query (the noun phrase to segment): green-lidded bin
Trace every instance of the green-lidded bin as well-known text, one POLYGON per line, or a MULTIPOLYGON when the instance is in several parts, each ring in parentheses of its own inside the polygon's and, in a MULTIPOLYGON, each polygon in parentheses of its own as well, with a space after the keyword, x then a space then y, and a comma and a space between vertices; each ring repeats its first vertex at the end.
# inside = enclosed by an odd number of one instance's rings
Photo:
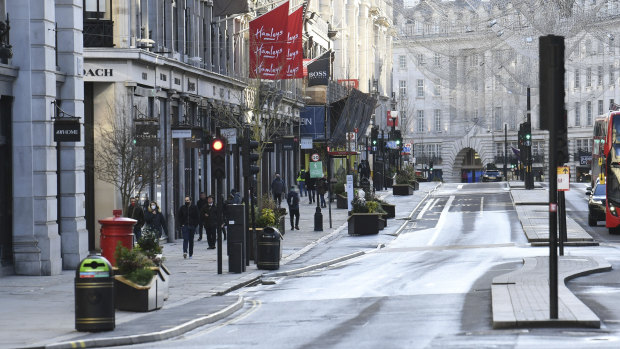
POLYGON ((77 268, 74 286, 75 290, 75 327, 77 331, 86 331, 93 332, 114 330, 115 326, 114 285, 114 278, 112 266, 106 258, 98 255, 90 255, 82 260, 77 268))

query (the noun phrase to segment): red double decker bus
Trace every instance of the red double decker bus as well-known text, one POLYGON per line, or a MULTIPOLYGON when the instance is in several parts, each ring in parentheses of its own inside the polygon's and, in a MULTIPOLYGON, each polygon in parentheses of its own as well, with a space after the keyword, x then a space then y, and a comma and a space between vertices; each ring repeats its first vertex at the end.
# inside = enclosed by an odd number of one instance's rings
POLYGON ((610 235, 620 233, 620 142, 620 111, 614 111, 609 114, 607 125, 607 132, 604 146, 606 182, 606 226, 609 230, 610 235))
POLYGON ((591 186, 593 189, 597 181, 602 184, 605 184, 605 159, 604 146, 606 139, 609 115, 604 116, 600 116, 595 119, 593 131, 592 156, 591 163, 591 186))

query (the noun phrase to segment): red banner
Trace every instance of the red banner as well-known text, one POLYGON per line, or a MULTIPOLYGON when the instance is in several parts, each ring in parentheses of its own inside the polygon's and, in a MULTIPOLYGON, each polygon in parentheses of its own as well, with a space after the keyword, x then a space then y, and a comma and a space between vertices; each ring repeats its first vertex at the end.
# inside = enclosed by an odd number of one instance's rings
POLYGON ((398 111, 387 111, 387 126, 389 127, 393 126, 393 119, 394 118, 395 125, 394 126, 397 127, 398 127, 398 111))
POLYGON ((284 67, 286 56, 287 40, 287 22, 289 7, 289 1, 250 22, 250 65, 249 77, 273 80, 284 78, 284 67))
POLYGON ((285 69, 285 79, 303 78, 303 60, 302 33, 302 17, 304 8, 300 6, 300 8, 288 16, 287 39, 287 51, 285 69))

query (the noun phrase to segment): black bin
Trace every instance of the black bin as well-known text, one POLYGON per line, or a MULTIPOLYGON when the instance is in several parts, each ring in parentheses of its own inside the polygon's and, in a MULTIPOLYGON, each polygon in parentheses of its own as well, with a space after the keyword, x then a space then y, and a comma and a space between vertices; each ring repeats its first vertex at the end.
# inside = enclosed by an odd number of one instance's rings
POLYGON ((246 219, 245 205, 241 204, 230 204, 226 206, 226 212, 228 228, 227 247, 229 266, 229 272, 240 273, 245 271, 245 266, 246 228, 246 219))
POLYGON ((256 260, 257 268, 260 269, 274 270, 279 269, 279 265, 281 254, 281 241, 282 237, 280 233, 276 228, 270 227, 265 227, 262 232, 258 232, 257 237, 257 253, 256 260))
POLYGON ((106 258, 96 255, 90 255, 81 261, 77 269, 74 285, 75 299, 75 329, 78 331, 87 331, 92 332, 114 330, 115 326, 114 285, 114 279, 113 270, 111 265, 106 258))

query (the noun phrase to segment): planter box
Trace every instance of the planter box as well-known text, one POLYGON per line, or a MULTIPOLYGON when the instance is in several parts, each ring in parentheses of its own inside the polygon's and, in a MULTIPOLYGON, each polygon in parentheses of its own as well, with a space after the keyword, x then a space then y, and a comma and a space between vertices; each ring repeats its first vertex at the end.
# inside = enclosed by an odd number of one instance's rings
POLYGON ((386 219, 391 218, 395 218, 395 205, 384 203, 380 204, 385 212, 386 210, 386 214, 384 216, 386 219))
POLYGON ((415 181, 410 181, 409 183, 413 188, 414 191, 419 190, 419 182, 415 181))
MULTIPOLYGON (((171 273, 163 263, 157 268, 158 284, 158 293, 161 293, 163 300, 167 300, 169 296, 169 292, 170 278, 171 273)), ((159 294, 158 297, 159 299, 159 294)))
POLYGON ((378 220, 378 229, 380 230, 382 230, 386 227, 387 223, 386 225, 387 220, 381 217, 378 220))
POLYGON ((393 195, 413 195, 413 187, 412 187, 408 184, 396 184, 394 185, 393 186, 393 195))
POLYGON ((119 275, 115 276, 115 305, 116 309, 129 311, 146 312, 158 309, 163 306, 163 296, 158 297, 158 276, 154 275, 149 285, 145 286, 138 285, 119 275))
POLYGON ((393 178, 389 177, 387 178, 385 178, 385 187, 388 188, 389 188, 393 186, 393 178))
POLYGON ((284 215, 282 215, 276 225, 276 227, 283 236, 285 234, 286 218, 286 211, 284 208, 284 215))
POLYGON ((376 213, 354 213, 348 217, 348 235, 365 235, 378 234, 379 230, 379 222, 380 214, 376 213))
POLYGON ((337 196, 337 208, 340 209, 348 209, 348 207, 347 196, 343 196, 339 194, 337 196))

